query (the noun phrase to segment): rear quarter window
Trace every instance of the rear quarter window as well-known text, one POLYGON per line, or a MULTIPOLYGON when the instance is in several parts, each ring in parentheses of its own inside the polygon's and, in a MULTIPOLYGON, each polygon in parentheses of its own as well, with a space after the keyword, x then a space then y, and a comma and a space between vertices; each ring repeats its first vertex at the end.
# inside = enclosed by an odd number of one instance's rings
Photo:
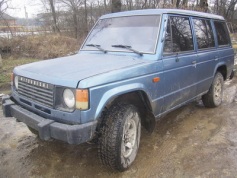
POLYGON ((225 22, 214 21, 214 25, 216 30, 217 40, 218 42, 218 46, 227 45, 231 44, 230 43, 230 40, 228 30, 225 22))

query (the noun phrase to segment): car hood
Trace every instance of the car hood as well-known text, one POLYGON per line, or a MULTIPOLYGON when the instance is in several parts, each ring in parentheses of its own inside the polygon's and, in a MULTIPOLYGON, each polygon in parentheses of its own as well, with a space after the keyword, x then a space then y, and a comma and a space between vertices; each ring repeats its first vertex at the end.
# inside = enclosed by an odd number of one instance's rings
POLYGON ((75 88, 78 84, 78 82, 84 79, 101 74, 113 71, 124 68, 126 68, 145 63, 145 60, 130 56, 124 56, 104 54, 76 54, 76 55, 65 57, 48 60, 33 63, 20 66, 14 69, 14 73, 18 75, 49 83, 56 85, 66 86, 75 88))

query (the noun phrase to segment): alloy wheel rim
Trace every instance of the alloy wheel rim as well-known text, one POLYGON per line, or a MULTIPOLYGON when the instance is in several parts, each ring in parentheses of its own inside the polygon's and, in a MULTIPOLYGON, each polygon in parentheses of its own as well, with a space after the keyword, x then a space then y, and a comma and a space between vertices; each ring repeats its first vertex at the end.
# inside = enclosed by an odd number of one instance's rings
POLYGON ((134 149, 136 143, 137 131, 137 127, 136 123, 133 119, 132 117, 131 117, 127 119, 125 124, 124 126, 122 142, 122 154, 125 158, 129 157, 132 153, 134 149))
POLYGON ((221 99, 222 91, 222 86, 220 78, 219 81, 218 79, 214 87, 214 97, 216 102, 219 103, 220 103, 221 99))

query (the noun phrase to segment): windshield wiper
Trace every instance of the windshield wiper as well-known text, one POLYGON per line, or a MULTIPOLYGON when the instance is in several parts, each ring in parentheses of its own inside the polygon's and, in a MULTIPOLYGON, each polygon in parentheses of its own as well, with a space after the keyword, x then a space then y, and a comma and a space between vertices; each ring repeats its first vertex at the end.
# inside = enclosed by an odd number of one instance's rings
POLYGON ((142 55, 144 54, 134 49, 130 46, 124 45, 112 45, 112 47, 119 48, 124 48, 128 50, 132 51, 140 55, 140 56, 144 56, 142 55))
POLYGON ((100 50, 100 51, 104 51, 102 52, 106 53, 108 52, 104 49, 99 46, 101 45, 92 44, 88 44, 85 46, 94 47, 100 50))

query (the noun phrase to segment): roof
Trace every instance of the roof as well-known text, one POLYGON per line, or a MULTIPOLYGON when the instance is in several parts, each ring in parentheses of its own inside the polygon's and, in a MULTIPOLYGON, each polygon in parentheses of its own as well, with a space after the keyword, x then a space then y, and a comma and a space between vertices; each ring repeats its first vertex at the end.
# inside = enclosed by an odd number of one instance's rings
POLYGON ((0 14, 0 19, 11 20, 15 20, 15 18, 5 13, 1 13, 3 14, 0 14))
POLYGON ((141 10, 127 11, 115 13, 103 15, 101 18, 101 19, 106 18, 118 17, 123 16, 141 15, 146 15, 169 14, 175 14, 188 15, 201 17, 217 19, 223 20, 225 19, 221 16, 213 14, 201 12, 193 11, 189 10, 173 9, 143 9, 145 10, 141 10))

